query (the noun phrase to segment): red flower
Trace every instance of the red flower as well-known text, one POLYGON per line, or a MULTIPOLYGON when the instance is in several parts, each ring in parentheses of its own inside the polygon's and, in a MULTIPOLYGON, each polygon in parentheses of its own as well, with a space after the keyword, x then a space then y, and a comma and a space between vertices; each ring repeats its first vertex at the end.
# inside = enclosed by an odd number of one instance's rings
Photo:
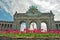
POLYGON ((21 31, 20 30, 16 30, 17 34, 21 33, 21 31))
POLYGON ((3 27, 1 33, 6 33, 5 29, 3 27))
POLYGON ((9 33, 13 33, 13 30, 11 29, 8 30, 9 33))
POLYGON ((24 31, 26 33, 30 32, 29 31, 28 28, 25 28, 24 31))

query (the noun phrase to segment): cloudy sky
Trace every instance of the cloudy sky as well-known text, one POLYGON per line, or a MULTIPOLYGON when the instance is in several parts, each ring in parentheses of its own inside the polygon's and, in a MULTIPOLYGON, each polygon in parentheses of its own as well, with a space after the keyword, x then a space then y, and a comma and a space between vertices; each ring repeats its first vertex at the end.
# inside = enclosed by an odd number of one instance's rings
POLYGON ((0 18, 2 20, 4 19, 5 20, 5 18, 9 18, 7 20, 13 20, 13 16, 16 10, 19 13, 19 12, 26 12, 28 10, 29 6, 31 6, 31 5, 36 5, 39 11, 41 11, 41 12, 49 12, 51 9, 55 15, 55 20, 60 20, 60 0, 0 0, 0 18), (4 18, 4 17, 6 17, 4 18))

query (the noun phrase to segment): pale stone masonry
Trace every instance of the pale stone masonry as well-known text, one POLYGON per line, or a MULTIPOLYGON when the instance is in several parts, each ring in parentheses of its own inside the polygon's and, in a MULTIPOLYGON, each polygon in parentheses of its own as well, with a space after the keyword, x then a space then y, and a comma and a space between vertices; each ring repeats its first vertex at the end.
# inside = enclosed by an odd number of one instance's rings
POLYGON ((54 21, 54 14, 51 12, 53 11, 51 11, 47 13, 43 13, 38 10, 37 7, 31 6, 27 12, 25 13, 19 13, 15 12, 14 16, 13 14, 14 20, 15 21, 0 21, 0 31, 1 29, 1 28, 5 28, 5 30, 11 29, 15 30, 20 29, 22 21, 23 22, 27 23, 26 24, 26 27, 29 28, 30 28, 30 24, 33 22, 35 22, 37 25, 37 29, 41 29, 41 23, 44 22, 47 24, 47 29, 50 30, 56 30, 54 29, 59 30, 60 30, 60 21, 54 21))

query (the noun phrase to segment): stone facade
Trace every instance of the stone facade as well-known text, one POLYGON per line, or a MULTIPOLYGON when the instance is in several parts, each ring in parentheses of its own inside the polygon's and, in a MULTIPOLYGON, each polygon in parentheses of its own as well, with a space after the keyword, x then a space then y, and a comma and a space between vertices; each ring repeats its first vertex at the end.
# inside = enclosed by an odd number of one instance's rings
POLYGON ((55 30, 55 29, 59 30, 60 28, 60 21, 54 21, 54 14, 51 12, 53 11, 51 11, 47 13, 43 13, 38 10, 37 7, 31 6, 27 12, 25 13, 19 13, 15 12, 14 16, 13 14, 14 18, 14 19, 13 23, 12 21, 0 21, 0 25, 1 29, 2 27, 6 29, 6 30, 9 29, 14 29, 15 30, 20 29, 22 21, 23 22, 27 23, 26 24, 26 27, 29 28, 30 28, 30 24, 33 22, 35 22, 37 25, 37 29, 41 29, 41 23, 44 22, 47 24, 47 29, 50 30, 55 30))
POLYGON ((55 21, 55 26, 57 30, 60 30, 60 21, 55 21))

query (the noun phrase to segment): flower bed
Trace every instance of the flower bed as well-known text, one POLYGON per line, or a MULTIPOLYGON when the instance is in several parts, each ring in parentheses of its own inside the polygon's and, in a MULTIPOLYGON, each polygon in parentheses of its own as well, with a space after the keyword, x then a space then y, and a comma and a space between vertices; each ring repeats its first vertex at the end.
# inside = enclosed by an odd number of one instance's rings
POLYGON ((24 32, 23 32, 19 30, 13 30, 9 29, 8 31, 3 30, 0 32, 0 36, 13 37, 60 37, 60 30, 52 30, 44 32, 41 32, 41 30, 37 30, 37 29, 32 30, 24 29, 24 32))

